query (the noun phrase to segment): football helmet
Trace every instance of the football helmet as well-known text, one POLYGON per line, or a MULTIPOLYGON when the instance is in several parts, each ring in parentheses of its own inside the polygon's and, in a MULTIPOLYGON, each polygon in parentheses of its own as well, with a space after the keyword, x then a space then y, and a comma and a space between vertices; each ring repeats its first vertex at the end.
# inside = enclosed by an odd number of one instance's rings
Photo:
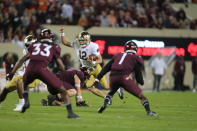
POLYGON ((33 43, 37 41, 37 40, 33 35, 29 35, 25 37, 24 42, 25 46, 27 47, 33 43))
POLYGON ((132 41, 127 41, 124 46, 124 51, 126 52, 130 52, 136 54, 138 49, 138 47, 136 43, 132 41))
POLYGON ((40 35, 40 41, 43 42, 47 42, 52 43, 53 41, 54 35, 50 29, 42 29, 40 35))
POLYGON ((91 38, 90 34, 86 31, 84 31, 80 32, 77 36, 77 40, 79 41, 80 47, 84 48, 90 43, 91 39, 91 38))
POLYGON ((90 78, 91 72, 87 67, 80 67, 80 69, 83 73, 85 78, 85 80, 90 78))

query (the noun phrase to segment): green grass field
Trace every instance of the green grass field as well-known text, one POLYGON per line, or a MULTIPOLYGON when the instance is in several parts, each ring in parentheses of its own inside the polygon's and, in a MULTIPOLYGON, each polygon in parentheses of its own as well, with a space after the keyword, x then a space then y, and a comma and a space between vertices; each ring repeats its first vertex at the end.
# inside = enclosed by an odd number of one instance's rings
MULTIPOLYGON (((197 131, 197 94, 190 92, 176 92, 144 93, 149 99, 151 106, 152 110, 159 113, 159 118, 148 116, 146 114, 138 99, 126 93, 125 94, 125 100, 120 100, 116 94, 113 99, 113 104, 102 114, 98 114, 97 110, 103 101, 100 97, 95 96, 89 92, 83 92, 84 98, 91 107, 77 107, 73 104, 74 111, 81 116, 81 119, 67 119, 66 109, 63 107, 44 107, 40 104, 40 100, 47 97, 47 93, 31 93, 30 96, 31 107, 26 113, 22 114, 18 112, 14 112, 13 109, 18 100, 16 92, 9 94, 6 101, 0 106, 0 131, 28 131, 35 130, 58 131, 62 130, 69 131, 106 131, 104 130, 113 131, 197 131)), ((75 103, 74 98, 71 102, 75 103)))

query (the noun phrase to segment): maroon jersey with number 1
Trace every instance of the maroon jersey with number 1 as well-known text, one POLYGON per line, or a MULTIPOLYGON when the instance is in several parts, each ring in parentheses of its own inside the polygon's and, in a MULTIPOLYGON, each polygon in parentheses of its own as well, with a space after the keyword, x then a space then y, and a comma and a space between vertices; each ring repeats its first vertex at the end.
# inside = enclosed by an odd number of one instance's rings
POLYGON ((143 64, 143 59, 140 57, 134 54, 130 53, 118 53, 112 58, 114 61, 111 67, 110 80, 110 86, 113 90, 117 90, 120 87, 124 88, 127 91, 132 94, 136 96, 139 96, 141 92, 141 90, 138 86, 135 81, 131 79, 129 75, 135 71, 135 66, 142 66, 143 64))

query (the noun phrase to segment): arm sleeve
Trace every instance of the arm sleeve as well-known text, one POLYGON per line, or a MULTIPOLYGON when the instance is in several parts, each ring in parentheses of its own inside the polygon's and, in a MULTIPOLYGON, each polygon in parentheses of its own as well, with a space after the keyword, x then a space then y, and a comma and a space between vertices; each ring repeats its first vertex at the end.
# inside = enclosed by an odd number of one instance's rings
POLYGON ((135 76, 137 83, 141 84, 139 85, 144 85, 144 82, 142 72, 142 66, 140 65, 136 65, 135 68, 135 76))
POLYGON ((60 49, 59 45, 55 45, 55 56, 54 54, 55 59, 59 58, 61 53, 61 47, 60 49))
POLYGON ((100 55, 99 46, 96 44, 95 43, 92 49, 92 53, 97 56, 99 56, 100 55))
POLYGON ((140 57, 138 57, 137 62, 137 64, 134 69, 135 71, 135 76, 137 83, 142 84, 140 85, 144 85, 143 75, 142 74, 144 63, 143 59, 140 57))
POLYGON ((108 72, 111 70, 111 67, 114 61, 113 59, 111 60, 106 64, 98 75, 97 78, 99 80, 108 72))

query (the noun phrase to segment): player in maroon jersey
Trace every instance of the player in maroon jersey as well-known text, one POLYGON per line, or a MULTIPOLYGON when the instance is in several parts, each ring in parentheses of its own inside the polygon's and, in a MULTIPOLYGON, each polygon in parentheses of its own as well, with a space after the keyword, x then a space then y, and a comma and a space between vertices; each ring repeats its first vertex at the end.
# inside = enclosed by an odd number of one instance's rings
POLYGON ((105 98, 103 106, 102 105, 98 111, 100 113, 102 113, 106 108, 106 107, 112 103, 112 98, 115 93, 118 89, 120 87, 124 88, 126 91, 140 99, 142 104, 144 107, 147 113, 147 115, 155 116, 158 115, 154 112, 150 110, 150 108, 148 100, 143 94, 141 89, 138 86, 135 81, 130 78, 129 75, 133 72, 135 72, 135 76, 137 83, 141 84, 142 86, 144 83, 144 82, 141 70, 142 70, 143 62, 142 58, 141 58, 138 56, 136 54, 138 48, 136 44, 132 41, 129 41, 125 43, 125 50, 123 53, 119 53, 115 55, 114 56, 106 65, 99 74, 97 78, 94 83, 95 86, 99 81, 107 72, 111 71, 109 79, 110 83, 110 90, 108 94, 105 98))
MULTIPOLYGON (((64 84, 67 89, 69 96, 76 96, 76 105, 80 107, 84 106, 88 106, 84 100, 83 99, 81 94, 81 90, 80 88, 82 84, 83 86, 85 79, 85 77, 83 72, 75 69, 68 69, 70 70, 66 70, 57 74, 56 74, 58 78, 62 81, 63 81, 64 84)), ((57 95, 58 94, 58 90, 54 88, 47 86, 49 92, 53 95, 57 95)))
POLYGON ((25 60, 30 59, 30 61, 26 69, 24 76, 23 75, 24 91, 23 96, 25 100, 25 103, 22 109, 22 113, 26 111, 29 107, 30 106, 28 96, 28 89, 27 85, 32 82, 36 79, 39 79, 45 83, 46 85, 54 88, 57 89, 62 96, 66 107, 68 112, 68 118, 79 118, 79 116, 74 113, 70 102, 70 97, 69 97, 66 89, 64 86, 63 82, 54 74, 50 72, 47 68, 48 64, 53 60, 56 60, 62 71, 64 70, 64 67, 60 57, 61 48, 56 44, 52 40, 54 36, 50 29, 42 29, 40 35, 40 39, 34 43, 31 44, 28 49, 28 54, 21 58, 12 71, 11 74, 15 73, 18 68, 22 65, 25 60))

